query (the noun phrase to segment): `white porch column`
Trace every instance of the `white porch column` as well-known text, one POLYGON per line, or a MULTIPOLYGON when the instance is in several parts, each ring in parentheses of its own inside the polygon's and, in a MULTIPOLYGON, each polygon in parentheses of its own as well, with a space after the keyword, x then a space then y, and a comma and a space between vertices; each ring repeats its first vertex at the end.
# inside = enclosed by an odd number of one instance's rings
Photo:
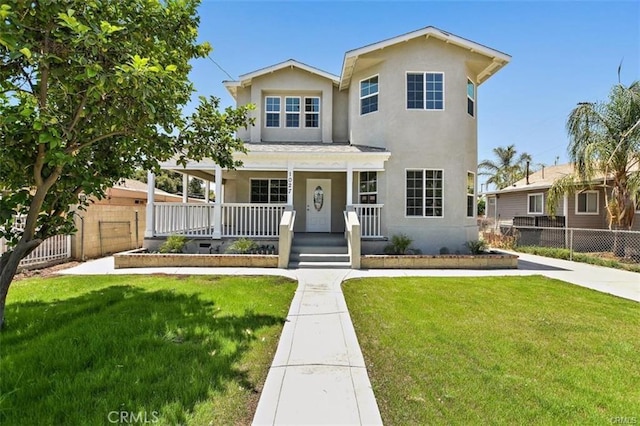
POLYGON ((346 189, 346 206, 353 205, 353 167, 351 164, 347 164, 346 189))
POLYGON ((150 171, 148 171, 147 176, 147 196, 146 215, 146 219, 145 238, 150 238, 154 236, 155 226, 154 202, 155 200, 155 175, 150 171))
POLYGON ((185 174, 183 174, 183 190, 182 201, 183 203, 187 203, 188 201, 188 176, 185 172, 185 174))
POLYGON ((222 209, 221 207, 223 202, 222 191, 222 168, 218 165, 216 165, 215 170, 215 187, 214 191, 215 193, 214 216, 214 227, 213 238, 221 239, 222 234, 222 209))
POLYGON ((208 204, 210 200, 209 191, 210 193, 210 182, 211 181, 207 180, 205 182, 205 203, 207 203, 208 204))
POLYGON ((289 162, 287 170, 287 205, 292 206, 293 206, 293 199, 294 177, 294 171, 293 164, 289 162))

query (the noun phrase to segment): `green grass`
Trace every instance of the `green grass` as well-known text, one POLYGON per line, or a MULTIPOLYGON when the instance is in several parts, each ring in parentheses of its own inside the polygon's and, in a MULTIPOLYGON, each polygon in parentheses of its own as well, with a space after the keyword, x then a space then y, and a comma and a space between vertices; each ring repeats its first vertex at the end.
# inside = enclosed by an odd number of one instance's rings
POLYGON ((436 424, 611 424, 613 418, 640 418, 640 304, 542 277, 433 278, 387 278, 350 280, 342 285, 385 425, 436 424))
POLYGON ((6 314, 6 329, 0 334, 0 425, 107 424, 119 415, 110 412, 146 413, 148 422, 159 418, 159 424, 250 424, 260 390, 265 380, 296 285, 289 279, 268 277, 179 277, 158 276, 109 276, 37 278, 15 282, 10 290, 6 314))
POLYGON ((615 258, 607 257, 602 257, 602 255, 588 254, 586 253, 574 252, 572 257, 569 249, 532 246, 520 246, 513 249, 519 252, 560 259, 567 260, 571 260, 579 262, 625 270, 633 272, 640 272, 640 264, 637 263, 623 262, 615 258))

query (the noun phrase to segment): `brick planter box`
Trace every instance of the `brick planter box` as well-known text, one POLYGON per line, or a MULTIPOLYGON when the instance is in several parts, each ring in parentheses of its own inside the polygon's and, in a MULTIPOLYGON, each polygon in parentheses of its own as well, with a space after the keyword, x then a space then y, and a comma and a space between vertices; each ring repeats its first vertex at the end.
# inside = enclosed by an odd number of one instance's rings
POLYGON ((268 255, 252 254, 248 255, 236 254, 177 254, 149 253, 144 249, 130 251, 119 253, 114 255, 114 259, 115 269, 130 268, 165 267, 254 267, 277 268, 278 264, 278 255, 268 255))
POLYGON ((361 257, 361 268, 364 269, 517 269, 518 256, 509 254, 485 254, 481 255, 365 255, 361 257))

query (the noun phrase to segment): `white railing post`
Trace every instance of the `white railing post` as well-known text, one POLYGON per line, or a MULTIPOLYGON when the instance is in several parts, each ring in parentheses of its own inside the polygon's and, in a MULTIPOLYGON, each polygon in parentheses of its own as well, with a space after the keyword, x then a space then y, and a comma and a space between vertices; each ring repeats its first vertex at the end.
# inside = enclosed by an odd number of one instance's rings
POLYGON ((214 219, 213 230, 213 238, 217 239, 221 238, 223 234, 222 225, 222 202, 223 204, 222 195, 222 168, 216 164, 215 171, 215 191, 214 189, 215 197, 213 219, 214 219))
POLYGON ((155 236, 155 214, 154 210, 155 194, 155 175, 150 171, 148 171, 147 176, 147 196, 146 217, 146 221, 145 238, 150 238, 155 236))

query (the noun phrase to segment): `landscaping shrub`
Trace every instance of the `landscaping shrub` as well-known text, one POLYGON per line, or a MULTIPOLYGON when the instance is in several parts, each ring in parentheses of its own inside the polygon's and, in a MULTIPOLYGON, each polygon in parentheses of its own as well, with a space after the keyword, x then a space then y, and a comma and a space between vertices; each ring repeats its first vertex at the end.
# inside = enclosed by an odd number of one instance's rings
POLYGON ((384 248, 384 253, 387 254, 399 255, 408 254, 409 248, 413 240, 405 234, 395 234, 391 238, 390 244, 384 248))
POLYGON ((253 240, 246 238, 240 238, 227 247, 224 253, 233 254, 248 254, 253 253, 259 249, 258 245, 253 240))
POLYGON ((172 235, 167 238, 167 240, 161 245, 160 250, 159 248, 160 253, 182 253, 187 241, 186 237, 182 235, 172 235))
POLYGON ((465 242, 465 246, 470 250, 471 254, 476 255, 484 253, 485 251, 488 247, 487 242, 481 239, 479 240, 472 240, 465 242))

